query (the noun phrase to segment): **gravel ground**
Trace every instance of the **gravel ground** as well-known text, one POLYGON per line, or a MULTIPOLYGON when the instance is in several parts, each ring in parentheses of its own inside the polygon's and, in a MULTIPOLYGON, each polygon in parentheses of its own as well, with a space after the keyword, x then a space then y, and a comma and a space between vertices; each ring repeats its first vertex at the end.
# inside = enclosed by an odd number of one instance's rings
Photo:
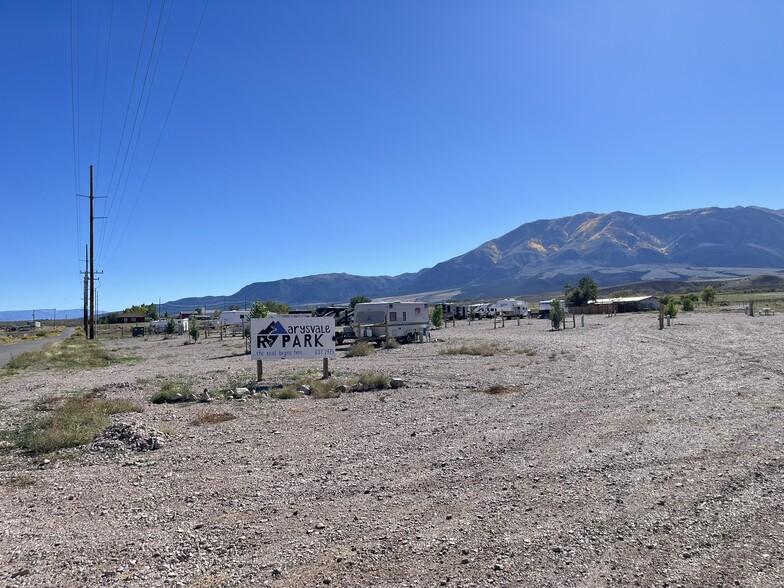
MULTIPOLYGON (((153 405, 148 400, 163 379, 193 377, 195 389, 216 392, 256 371, 240 340, 209 338, 186 346, 181 339, 123 339, 104 342, 106 346, 139 360, 84 372, 42 372, 0 377, 0 429, 10 430, 29 417, 32 404, 44 395, 104 388, 108 397, 136 400, 145 412, 112 418, 160 430, 165 443, 156 451, 76 449, 34 459, 7 447, 0 451, 0 580, 4 586, 510 586, 783 586, 784 573, 784 318, 706 312, 684 314, 660 332, 654 314, 586 317, 585 327, 551 333, 548 321, 527 320, 496 329, 487 320, 433 331, 434 342, 378 351, 368 358, 336 358, 330 365, 337 379, 368 371, 404 378, 405 389, 346 393, 338 398, 216 400, 210 404, 153 405), (438 354, 445 348, 495 342, 501 350, 491 357, 438 354), (194 425, 194 418, 206 412, 231 412, 237 419, 210 425, 194 425), (485 390, 498 383, 509 392, 489 395, 485 390)), ((320 360, 265 362, 265 384, 274 385, 321 371, 320 360)))

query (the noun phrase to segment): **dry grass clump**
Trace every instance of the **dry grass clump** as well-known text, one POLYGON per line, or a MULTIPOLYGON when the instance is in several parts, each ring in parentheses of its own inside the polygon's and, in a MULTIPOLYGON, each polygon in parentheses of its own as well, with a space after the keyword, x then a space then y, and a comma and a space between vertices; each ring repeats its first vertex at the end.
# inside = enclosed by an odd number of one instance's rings
POLYGON ((311 387, 311 397, 319 399, 324 399, 337 398, 341 396, 340 383, 334 380, 317 380, 307 384, 311 387))
POLYGON ((439 350, 439 355, 467 355, 482 356, 486 357, 495 355, 504 351, 497 344, 491 343, 480 343, 482 344, 466 345, 439 350))
POLYGON ((178 379, 167 379, 160 383, 160 390, 151 396, 151 402, 155 404, 175 403, 195 401, 196 397, 192 389, 190 381, 180 378, 178 379))
POLYGON ((35 454, 48 453, 64 448, 79 446, 90 442, 102 432, 109 424, 109 415, 133 412, 143 412, 142 408, 129 400, 104 398, 94 392, 77 397, 63 398, 56 401, 48 400, 44 404, 50 414, 44 418, 31 421, 24 425, 11 436, 11 440, 19 448, 35 454))
POLYGON ((384 348, 387 349, 393 349, 398 348, 402 345, 401 344, 398 340, 393 337, 387 337, 384 343, 384 348))
POLYGON ((514 386, 506 386, 497 384, 481 390, 482 393, 494 395, 501 394, 507 394, 514 393, 518 391, 514 386))
POLYGON ((537 350, 529 347, 524 347, 518 350, 517 349, 517 353, 531 357, 537 354, 537 350))
POLYGON ((356 343, 352 344, 346 352, 345 357, 355 357, 366 356, 370 355, 374 353, 374 349, 372 345, 365 341, 357 341, 356 343))
POLYGON ((124 361, 129 361, 135 359, 128 357, 118 357, 98 343, 74 335, 67 340, 51 345, 46 346, 40 350, 25 352, 11 359, 4 369, 12 373, 28 369, 89 369, 103 367, 124 361))
POLYGON ((20 474, 12 476, 7 480, 5 481, 5 485, 9 487, 16 488, 23 488, 32 486, 36 484, 36 478, 28 474, 20 474))
POLYGON ((232 420, 238 418, 233 413, 227 412, 214 412, 200 411, 194 419, 193 418, 192 424, 197 425, 204 425, 215 424, 232 420))
POLYGON ((386 389, 390 387, 390 378, 383 374, 368 372, 366 372, 359 375, 356 380, 356 385, 360 385, 366 390, 386 389))
POLYGON ((269 391, 269 397, 274 399, 283 400, 298 399, 303 397, 304 395, 299 391, 297 386, 286 386, 286 387, 269 391))

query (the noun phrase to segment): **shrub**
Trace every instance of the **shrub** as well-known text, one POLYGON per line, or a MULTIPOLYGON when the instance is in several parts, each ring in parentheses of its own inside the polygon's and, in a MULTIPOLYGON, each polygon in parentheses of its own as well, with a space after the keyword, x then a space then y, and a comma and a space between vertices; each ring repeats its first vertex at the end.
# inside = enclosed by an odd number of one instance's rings
POLYGON ((565 315, 564 309, 561 306, 560 301, 555 299, 551 301, 551 307, 549 315, 553 329, 555 330, 559 330, 564 319, 565 315))
POLYGON ((269 393, 269 397, 281 400, 296 399, 302 398, 303 394, 297 390, 298 386, 288 386, 283 388, 275 390, 271 390, 269 393))
POLYGON ((177 379, 173 380, 166 380, 161 383, 160 390, 151 397, 151 402, 155 404, 174 403, 186 402, 191 401, 195 401, 196 397, 189 382, 183 379, 177 379))
POLYGON ((368 372, 366 372, 359 375, 356 380, 356 384, 360 385, 366 389, 385 389, 390 387, 390 378, 386 375, 368 372))
POLYGON ((133 412, 142 412, 142 408, 128 400, 118 399, 105 399, 93 393, 62 400, 61 404, 55 407, 47 417, 29 422, 21 427, 13 437, 17 447, 38 454, 51 452, 63 448, 79 446, 90 442, 109 425, 109 415, 133 412))
POLYGON ((387 337, 384 343, 384 348, 389 349, 393 349, 398 348, 402 345, 393 337, 387 337))
POLYGON ((674 318, 678 313, 678 304, 674 298, 670 298, 666 304, 664 308, 664 314, 674 318))
POLYGON ((6 364, 5 369, 11 372, 27 369, 89 369, 103 367, 131 359, 130 357, 118 357, 98 343, 75 335, 64 341, 47 346, 40 350, 25 352, 13 358, 6 364))
POLYGON ((192 338, 194 342, 198 341, 200 333, 199 332, 197 321, 192 318, 189 322, 189 334, 191 338, 192 338))
POLYGON ((374 351, 373 347, 368 342, 364 341, 357 341, 356 343, 352 344, 346 352, 345 357, 355 357, 366 356, 371 355, 374 351))
POLYGON ((171 335, 175 333, 176 331, 176 324, 174 318, 169 318, 166 324, 165 328, 165 332, 167 335, 171 335))
POLYGON ((683 295, 680 299, 680 303, 682 308, 685 312, 692 311, 694 310, 694 302, 692 298, 688 295, 683 295))
POLYGON ((441 305, 437 305, 432 307, 430 311, 430 320, 434 327, 438 328, 444 324, 443 317, 443 309, 441 305))

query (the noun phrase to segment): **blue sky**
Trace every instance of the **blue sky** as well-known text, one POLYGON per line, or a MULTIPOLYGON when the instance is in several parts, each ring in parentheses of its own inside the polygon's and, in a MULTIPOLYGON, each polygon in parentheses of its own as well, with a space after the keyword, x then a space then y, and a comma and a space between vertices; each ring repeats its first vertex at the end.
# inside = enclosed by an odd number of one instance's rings
POLYGON ((238 1, 181 1, 0 1, 0 151, 3 241, 0 309, 81 308, 88 207, 89 167, 96 167, 96 215, 96 261, 99 311, 200 295, 228 295, 253 282, 331 272, 377 275, 416 271, 465 252, 524 223, 589 211, 653 214, 695 207, 750 205, 784 208, 784 34, 784 3, 703 1, 312 1, 238 1))

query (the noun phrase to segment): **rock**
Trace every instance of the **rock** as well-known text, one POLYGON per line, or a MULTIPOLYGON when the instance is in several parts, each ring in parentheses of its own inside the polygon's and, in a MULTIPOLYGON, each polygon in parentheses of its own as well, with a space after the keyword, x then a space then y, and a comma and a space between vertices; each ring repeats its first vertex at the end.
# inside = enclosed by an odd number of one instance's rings
POLYGON ((97 451, 109 449, 111 450, 128 449, 143 451, 158 450, 164 446, 164 438, 162 433, 154 429, 148 429, 143 425, 122 422, 118 422, 111 425, 103 432, 97 441, 93 444, 92 449, 97 451))
POLYGON ((400 388, 405 386, 403 379, 399 378, 393 378, 390 380, 390 384, 391 388, 395 389, 400 388))
POLYGON ((234 391, 232 390, 227 390, 224 395, 227 400, 233 399, 234 397, 234 391))
POLYGON ((239 399, 241 399, 249 395, 249 391, 248 388, 236 388, 234 391, 234 398, 239 399))
POLYGON ((341 394, 347 392, 348 390, 346 386, 341 384, 342 385, 338 385, 335 389, 336 392, 341 394))
POLYGON ((312 390, 310 386, 306 385, 302 384, 304 385, 299 386, 298 391, 303 394, 308 395, 310 395, 312 390))
POLYGON ((211 398, 207 389, 205 388, 201 393, 199 397, 199 402, 204 403, 211 402, 212 398, 211 398))

